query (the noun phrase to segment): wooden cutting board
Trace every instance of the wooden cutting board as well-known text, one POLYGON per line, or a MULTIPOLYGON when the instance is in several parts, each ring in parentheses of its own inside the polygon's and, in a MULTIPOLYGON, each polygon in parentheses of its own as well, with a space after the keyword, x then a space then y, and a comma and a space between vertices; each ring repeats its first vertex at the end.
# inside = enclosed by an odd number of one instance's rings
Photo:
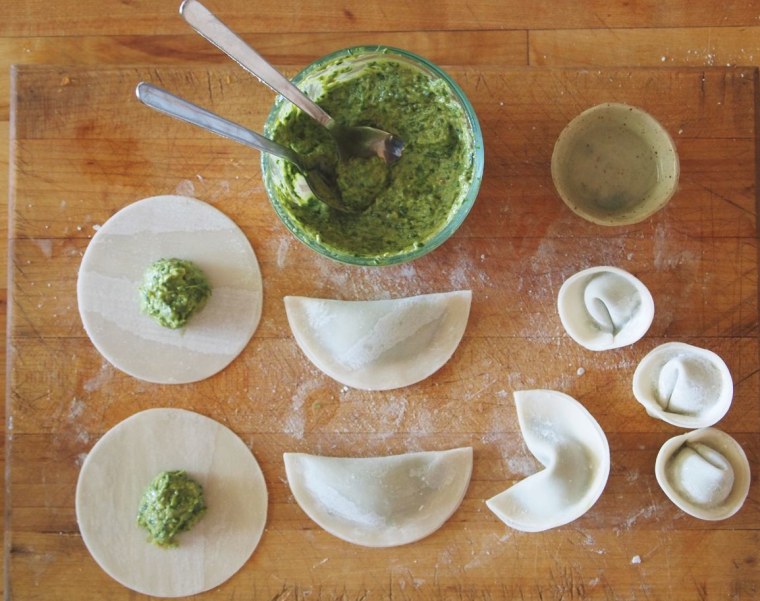
POLYGON ((486 169, 479 198, 464 225, 445 245, 413 263, 387 268, 354 268, 320 258, 292 238, 271 209, 262 186, 257 153, 148 110, 134 99, 134 84, 145 79, 260 131, 274 94, 234 66, 207 68, 102 68, 18 67, 12 75, 9 385, 10 504, 8 572, 13 599, 114 599, 137 598, 99 569, 80 540, 74 513, 75 486, 82 459, 103 432, 139 410, 159 406, 190 408, 226 424, 249 445, 264 470, 270 497, 267 527, 257 552, 238 574, 204 599, 379 599, 752 598, 760 592, 758 562, 760 510, 760 382, 758 369, 757 128, 758 70, 749 68, 554 70, 451 69, 472 101, 485 133, 486 169), (97 227, 123 206, 142 198, 170 192, 195 196, 221 209, 241 226, 256 251, 265 281, 262 323, 245 352, 222 373, 194 385, 162 386, 143 383, 117 371, 98 354, 84 333, 77 311, 76 278, 81 256, 97 227), (462 506, 440 530, 418 543, 391 549, 366 549, 337 540, 309 520, 290 495, 281 456, 286 451, 365 456, 466 446, 475 448, 474 476, 462 506), (665 341, 682 341, 712 349, 726 360, 736 383, 733 405, 718 427, 736 437, 749 457, 754 481, 745 508, 725 522, 705 522, 685 515, 667 499, 654 478, 654 460, 662 443, 683 431, 649 417, 631 395, 634 367, 648 351, 665 341), (473 306, 465 336, 451 360, 429 379, 405 389, 370 393, 347 388, 324 376, 304 358, 291 337, 281 297, 290 294, 347 299, 373 299, 472 288, 473 306), (604 101, 628 102, 650 111, 673 134, 680 155, 682 172, 678 193, 664 210, 639 225, 606 229, 577 219, 555 196, 548 168, 554 140, 569 120, 585 108, 604 101), (567 526, 534 535, 510 530, 489 511, 483 501, 541 468, 522 442, 514 407, 514 390, 554 388, 581 400, 608 433, 613 468, 604 494, 587 514, 567 526), (565 277, 593 265, 615 265, 636 274, 655 296, 656 316, 647 336, 631 347, 599 353, 584 350, 565 334, 556 312, 556 296, 565 277))

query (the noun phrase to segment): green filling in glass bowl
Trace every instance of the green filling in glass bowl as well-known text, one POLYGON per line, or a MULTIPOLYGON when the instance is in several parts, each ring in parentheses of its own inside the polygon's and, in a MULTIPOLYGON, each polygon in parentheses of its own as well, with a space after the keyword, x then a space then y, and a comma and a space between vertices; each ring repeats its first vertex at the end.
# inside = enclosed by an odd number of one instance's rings
POLYGON ((464 220, 477 194, 483 167, 483 151, 479 125, 469 102, 456 84, 437 67, 410 53, 380 46, 344 50, 317 61, 292 80, 342 125, 369 125, 398 135, 406 144, 401 158, 388 166, 379 158, 340 161, 333 141, 327 130, 291 104, 278 100, 265 126, 266 135, 304 155, 309 165, 334 175, 345 205, 368 206, 363 212, 348 213, 329 208, 313 196, 295 166, 269 155, 261 155, 264 180, 272 203, 284 223, 299 239, 322 254, 344 262, 363 265, 383 265, 403 262, 423 255, 445 241, 464 220))

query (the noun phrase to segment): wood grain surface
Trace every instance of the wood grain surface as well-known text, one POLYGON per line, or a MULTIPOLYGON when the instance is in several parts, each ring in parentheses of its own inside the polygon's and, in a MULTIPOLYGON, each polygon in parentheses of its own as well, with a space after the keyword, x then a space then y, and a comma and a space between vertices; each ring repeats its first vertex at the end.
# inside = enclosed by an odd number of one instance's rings
POLYGON ((144 78, 259 130, 272 102, 272 93, 231 64, 202 67, 18 67, 13 78, 11 238, 10 407, 13 424, 10 463, 9 594, 17 599, 125 599, 137 596, 104 575, 81 543, 73 510, 74 488, 83 457, 102 433, 134 412, 154 406, 186 407, 229 425, 252 449, 264 472, 270 492, 270 512, 263 540, 252 558, 235 577, 203 598, 635 599, 752 598, 760 592, 757 558, 760 499, 756 483, 744 508, 730 520, 710 523, 686 516, 665 497, 654 479, 654 459, 661 445, 680 430, 648 417, 630 393, 633 370, 647 351, 664 341, 679 340, 709 348, 725 357, 735 381, 734 405, 718 426, 744 445, 757 481, 760 450, 757 247, 756 228, 757 69, 747 68, 671 68, 535 69, 474 66, 449 69, 472 101, 485 132, 486 172, 473 212, 450 241, 421 260, 390 268, 353 268, 322 259, 291 238, 270 208, 259 176, 259 154, 148 110, 133 98, 134 85, 144 78), (81 257, 96 228, 120 208, 141 198, 161 193, 183 193, 205 200, 235 219, 252 243, 263 271, 265 299, 261 325, 244 353, 222 373, 193 385, 161 386, 142 383, 116 370, 99 355, 85 335, 76 310, 76 274, 81 257), (391 549, 368 549, 344 543, 319 529, 300 509, 289 492, 281 456, 286 451, 365 456, 472 445, 475 449, 474 477, 462 506, 442 529, 419 543, 391 549), (359 300, 463 288, 473 289, 473 306, 465 337, 449 363, 419 385, 382 393, 351 390, 327 378, 304 358, 290 335, 282 301, 286 293, 359 300), (603 229, 574 217, 555 196, 548 168, 553 142, 566 123, 582 109, 602 101, 626 101, 651 111, 675 137, 683 169, 678 193, 665 209, 640 225, 603 229), (528 388, 553 388, 578 397, 608 433, 613 469, 604 495, 586 515, 565 527, 531 535, 508 529, 485 507, 485 500, 539 468, 520 437, 511 393, 528 388), (556 294, 565 278, 581 268, 611 264, 634 272, 652 291, 658 311, 647 337, 631 347, 602 353, 587 352, 565 335, 556 313, 556 294))
MULTIPOLYGON (((300 66, 333 49, 360 43, 386 43, 414 50, 443 65, 505 69, 516 66, 544 67, 699 66, 756 65, 760 56, 760 2, 674 1, 663 4, 637 0, 619 4, 579 1, 522 3, 512 0, 459 3, 444 1, 423 9, 407 3, 300 1, 250 3, 234 0, 223 2, 207 3, 276 64, 300 66)), ((35 327, 57 337, 60 348, 30 346, 16 337, 10 359, 14 366, 44 366, 45 374, 25 376, 41 399, 51 396, 62 376, 51 368, 71 356, 74 366, 84 365, 68 336, 82 335, 76 319, 59 319, 75 307, 67 264, 62 258, 83 252, 90 227, 140 194, 195 189, 198 196, 228 205, 232 176, 219 170, 239 165, 256 174, 258 166, 254 155, 243 158, 237 149, 184 132, 175 135, 188 152, 208 152, 209 156, 186 157, 179 163, 166 159, 154 171, 145 166, 166 154, 167 140, 152 140, 161 150, 157 153, 135 144, 143 152, 131 164, 142 184, 119 166, 130 156, 113 157, 113 143, 90 135, 86 145, 60 142, 54 147, 41 136, 37 142, 48 160, 57 152, 55 171, 45 172, 34 160, 39 152, 29 140, 19 148, 31 173, 38 169, 37 182, 27 182, 36 198, 45 198, 51 216, 15 220, 14 230, 34 225, 27 233, 12 235, 11 254, 29 260, 22 277, 16 272, 13 284, 26 304, 11 315, 16 333, 21 331, 20 311, 26 312, 23 338, 35 327), (110 171, 109 181, 97 183, 89 176, 96 170, 110 171), (89 214, 94 200, 108 205, 94 217, 89 214), (49 237, 44 227, 63 222, 55 238, 49 237), (68 209, 64 211, 59 200, 66 200, 68 209)), ((184 25, 177 15, 178 0, 101 1, 61 0, 53 4, 36 0, 11 0, 4 5, 0 33, 0 139, 9 134, 11 64, 53 64, 103 66, 141 64, 145 73, 153 66, 189 65, 199 79, 205 67, 228 66, 228 60, 184 25)), ((724 261, 733 269, 732 256, 754 224, 754 171, 748 168, 747 155, 756 152, 751 137, 731 138, 713 133, 704 138, 697 133, 702 126, 692 109, 687 117, 689 144, 677 139, 682 159, 699 178, 683 182, 678 198, 709 196, 715 207, 707 213, 693 212, 690 223, 703 237, 720 239, 729 245, 679 249, 680 239, 648 223, 623 234, 594 231, 584 235, 611 237, 614 246, 655 240, 667 253, 658 259, 657 270, 671 269, 694 302, 705 308, 694 315, 669 316, 679 322, 697 319, 709 337, 721 331, 721 347, 731 354, 733 336, 740 336, 743 345, 754 344, 756 311, 752 284, 743 277, 734 277, 729 288, 743 290, 747 300, 739 311, 724 302, 714 313, 707 310, 717 301, 694 281, 712 274, 700 272, 691 253, 729 252, 724 261), (722 207, 727 203, 751 214, 738 229, 735 215, 725 216, 722 207), (725 158, 736 151, 743 159, 739 162, 725 158), (720 169, 706 169, 719 156, 720 169)), ((502 100, 508 108, 497 122, 502 131, 489 131, 486 183, 477 208, 488 213, 478 224, 491 232, 510 225, 510 219, 491 220, 503 214, 495 203, 505 203, 505 214, 531 196, 512 182, 518 171, 549 197, 551 192, 545 172, 546 147, 539 153, 530 131, 519 148, 490 151, 496 136, 508 136, 513 123, 509 89, 502 100), (490 187, 492 200, 486 205, 482 197, 490 187)), ((59 457, 55 450, 39 448, 29 454, 16 454, 34 461, 32 471, 51 460, 46 491, 63 500, 40 518, 34 507, 13 511, 51 534, 36 543, 28 566, 37 581, 13 598, 48 598, 48 589, 40 586, 50 570, 78 575, 79 564, 61 565, 60 546, 72 535, 62 528, 56 556, 46 554, 55 533, 48 520, 52 514, 64 517, 71 529, 70 484, 54 484, 59 457)), ((637 569, 623 558, 614 569, 629 573, 629 593, 605 587, 604 579, 580 578, 577 568, 524 578, 527 593, 545 598, 580 598, 593 595, 611 598, 678 598, 677 588, 652 588, 637 569), (589 581, 598 585, 592 592, 589 581)), ((683 589, 683 598, 725 598, 724 589, 700 584, 701 575, 748 582, 733 569, 696 569, 693 581, 683 589)), ((492 326, 523 319, 518 302, 510 301, 479 315, 492 326)), ((340 284, 324 284, 325 293, 367 293, 377 290, 351 278, 340 284)), ((0 200, 8 188, 8 146, 0 143, 0 200)), ((537 236, 502 242, 522 253, 543 248, 537 236)), ((412 286, 412 275, 384 284, 391 293, 428 288, 424 283, 412 286)), ((5 315, 6 254, 0 252, 0 315, 5 315)), ((711 117, 738 118, 717 93, 711 117)), ((60 417, 79 410, 63 392, 58 400, 60 417)), ((507 366, 512 362, 505 346, 496 343, 490 352, 507 366)), ((238 189, 242 198, 262 198, 257 177, 250 188, 238 189)), ((81 390, 95 385, 85 367, 74 386, 81 390)), ((557 266, 548 255, 535 269, 546 277, 557 266)), ((275 266, 291 246, 284 243, 269 254, 275 266)), ((538 207, 530 216, 548 230, 547 215, 538 207)), ((490 369, 478 375, 480 386, 492 389, 490 369)), ((751 598, 750 587, 735 586, 735 598, 751 598)), ((288 265, 309 282, 313 276, 306 267, 288 265)), ((461 275, 482 269, 478 254, 461 275)), ((562 91, 549 88, 544 111, 551 114, 550 100, 562 91)), ((520 283, 507 277, 514 265, 506 265, 500 277, 513 286, 520 283)), ((5 238, 7 213, 0 210, 0 237, 5 238)), ((270 247, 285 234, 276 229, 280 238, 259 234, 270 247)), ((551 318, 553 309, 549 305, 531 310, 551 318)), ((521 567, 504 562, 503 571, 519 574, 521 567)), ((756 278, 755 257, 749 257, 749 277, 756 278)), ((569 366, 567 382, 583 382, 569 366)), ((537 381, 514 377, 516 385, 536 385, 537 381)), ((674 325, 660 331, 665 338, 678 333, 674 325)), ((23 480, 24 470, 17 461, 12 470, 23 480)), ((402 594, 412 596, 417 590, 406 586, 402 594)), ((100 357, 90 357, 90 372, 100 357)), ((537 128, 548 117, 536 116, 537 128)), ((37 129, 46 130, 46 123, 37 121, 37 129)), ((756 558, 756 551, 747 555, 747 562, 756 558)), ((517 297, 529 289, 517 287, 517 297)), ((510 406, 509 398, 498 402, 510 406)))

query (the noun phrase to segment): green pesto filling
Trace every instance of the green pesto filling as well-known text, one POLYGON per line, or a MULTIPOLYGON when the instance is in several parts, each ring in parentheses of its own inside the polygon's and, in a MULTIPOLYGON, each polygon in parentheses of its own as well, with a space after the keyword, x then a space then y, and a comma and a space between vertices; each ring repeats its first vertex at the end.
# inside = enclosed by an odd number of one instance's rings
POLYGON ((176 538, 179 533, 190 530, 206 512, 202 486, 181 470, 161 472, 153 479, 144 492, 138 511, 137 524, 148 531, 148 541, 162 547, 174 548, 178 545, 176 538))
POLYGON ((191 316, 202 309, 211 295, 211 288, 203 272, 191 261, 173 258, 159 260, 151 264, 145 272, 140 290, 140 308, 143 313, 151 317, 164 327, 176 329, 184 326, 191 316))
MULTIPOLYGON (((369 207, 357 214, 337 211, 311 197, 300 202, 290 202, 284 207, 310 237, 341 253, 364 257, 380 257, 422 247, 444 227, 463 200, 464 192, 473 178, 473 150, 468 121, 463 109, 441 81, 434 81, 427 75, 391 59, 372 61, 353 78, 341 80, 339 70, 322 82, 326 92, 316 101, 341 125, 369 125, 395 134, 404 141, 405 147, 399 160, 389 165, 377 157, 370 159, 352 159, 346 163, 339 161, 335 144, 328 132, 300 110, 293 110, 274 126, 273 136, 276 141, 292 148, 306 157, 309 167, 329 175, 348 207, 369 207)), ((285 164, 287 187, 297 188, 298 171, 291 164, 285 164)))

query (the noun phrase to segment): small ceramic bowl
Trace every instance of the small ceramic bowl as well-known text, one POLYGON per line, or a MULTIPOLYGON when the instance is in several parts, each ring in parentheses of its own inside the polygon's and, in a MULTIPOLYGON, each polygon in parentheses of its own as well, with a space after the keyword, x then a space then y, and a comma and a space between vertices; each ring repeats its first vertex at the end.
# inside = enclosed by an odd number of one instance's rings
POLYGON ((644 220, 666 205, 676 190, 679 176, 679 162, 675 144, 666 130, 651 115, 640 109, 625 104, 607 103, 589 108, 571 121, 561 133, 555 144, 551 162, 552 179, 558 194, 574 213, 596 224, 610 226, 633 224, 644 220))
MULTIPOLYGON (((271 202, 280 219, 296 238, 323 256, 345 263, 357 265, 388 265, 402 263, 425 255, 446 241, 461 225, 473 205, 480 187, 484 163, 483 139, 479 123, 473 108, 462 90, 448 74, 425 59, 403 50, 382 46, 346 48, 317 60, 295 76, 292 82, 318 103, 328 87, 357 79, 383 62, 394 62, 412 70, 425 81, 431 82, 433 93, 408 101, 402 109, 405 115, 425 114, 416 102, 430 102, 432 106, 449 106, 457 115, 457 124, 452 135, 458 137, 462 159, 454 173, 448 172, 449 184, 447 192, 433 179, 423 198, 412 197, 407 206, 396 207, 376 204, 359 218, 326 207, 314 198, 304 180, 293 175, 293 167, 284 161, 266 153, 262 154, 261 165, 264 184, 271 202), (369 244, 362 246, 361 239, 393 239, 396 232, 410 232, 420 221, 420 210, 433 212, 432 206, 447 207, 439 211, 433 228, 420 227, 421 235, 413 240, 405 233, 401 242, 388 242, 382 251, 373 250, 369 244)), ((391 170, 411 160, 412 153, 418 152, 429 129, 419 125, 415 131, 422 133, 415 139, 407 139, 403 131, 394 131, 392 123, 362 122, 347 125, 370 125, 397 134, 406 142, 403 154, 391 170)), ((277 139, 277 128, 295 116, 297 109, 281 97, 277 98, 263 129, 267 137, 277 139)), ((371 84, 363 88, 368 97, 379 95, 371 84)), ((405 95, 404 89, 395 89, 387 94, 396 97, 405 95)), ((341 122, 340 111, 331 111, 336 121, 341 122)), ((414 178, 407 178, 399 184, 405 186, 414 178)))

